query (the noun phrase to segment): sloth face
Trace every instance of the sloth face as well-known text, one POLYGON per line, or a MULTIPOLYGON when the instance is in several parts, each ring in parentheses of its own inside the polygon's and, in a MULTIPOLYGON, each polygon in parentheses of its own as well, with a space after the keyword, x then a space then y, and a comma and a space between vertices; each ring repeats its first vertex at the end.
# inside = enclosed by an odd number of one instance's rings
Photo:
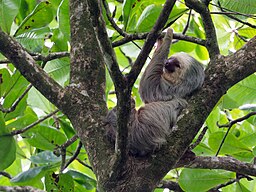
POLYGON ((189 55, 183 52, 181 52, 176 54, 175 54, 169 58, 164 62, 163 71, 162 77, 171 84, 176 85, 180 83, 184 79, 184 75, 191 65, 193 61, 189 55))
POLYGON ((169 73, 174 73, 176 70, 176 68, 181 68, 179 60, 175 57, 171 57, 165 61, 164 65, 164 69, 169 73))

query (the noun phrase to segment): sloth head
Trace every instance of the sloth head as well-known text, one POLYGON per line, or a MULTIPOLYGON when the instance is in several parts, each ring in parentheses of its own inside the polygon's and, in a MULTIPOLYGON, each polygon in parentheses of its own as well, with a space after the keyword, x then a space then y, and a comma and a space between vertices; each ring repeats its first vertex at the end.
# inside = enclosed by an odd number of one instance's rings
POLYGON ((204 74, 202 65, 195 59, 186 53, 182 52, 173 55, 164 62, 163 72, 162 77, 171 84, 176 85, 182 83, 183 80, 190 80, 193 82, 197 82, 195 86, 198 86, 202 84, 204 74))

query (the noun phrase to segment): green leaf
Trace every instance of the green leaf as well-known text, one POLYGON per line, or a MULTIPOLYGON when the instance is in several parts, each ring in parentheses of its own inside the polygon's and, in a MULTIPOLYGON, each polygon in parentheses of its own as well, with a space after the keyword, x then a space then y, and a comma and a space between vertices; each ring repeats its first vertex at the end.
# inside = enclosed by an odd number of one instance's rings
MULTIPOLYGON (((146 7, 141 14, 138 20, 135 28, 136 30, 136 32, 147 32, 151 30, 160 14, 162 10, 162 5, 157 5, 153 4, 146 7)), ((178 9, 175 5, 169 17, 168 22, 169 23, 175 20, 184 14, 187 10, 186 8, 178 9)))
POLYGON ((45 180, 45 186, 47 191, 54 191, 69 192, 73 192, 74 190, 74 182, 72 176, 66 173, 64 174, 55 174, 54 172, 50 172, 46 175, 45 180))
POLYGON ((34 128, 31 129, 24 134, 25 136, 30 137, 26 139, 30 144, 31 145, 37 148, 44 150, 52 150, 58 145, 60 145, 64 143, 67 139, 64 134, 52 127, 48 126, 45 126, 41 125, 43 126, 38 126, 34 128))
POLYGON ((28 105, 29 105, 33 108, 38 108, 47 113, 53 112, 51 111, 56 108, 54 106, 51 102, 50 102, 38 91, 34 88, 31 88, 31 89, 28 94, 28 100, 27 98, 28 105))
POLYGON ((30 161, 36 164, 44 164, 53 163, 57 163, 61 161, 61 157, 56 157, 58 156, 54 155, 52 151, 44 151, 42 152, 41 152, 36 155, 30 157, 30 161))
POLYGON ((155 22, 160 14, 161 10, 162 10, 162 6, 159 5, 159 6, 153 4, 148 6, 143 10, 143 11, 141 15, 138 20, 136 27, 136 32, 146 32, 150 30, 153 26, 155 23, 155 22))
MULTIPOLYGON (((229 133, 225 140, 223 145, 222 146, 219 154, 233 154, 241 152, 250 152, 250 149, 236 138, 232 133, 229 133)), ((209 136, 209 142, 208 140, 209 145, 213 150, 213 151, 217 152, 224 137, 225 133, 226 132, 219 132, 221 131, 213 133, 209 136)))
MULTIPOLYGON (((4 96, 5 97, 3 105, 3 107, 7 109, 11 107, 13 104, 21 95, 27 87, 28 83, 28 82, 17 70, 11 75, 11 79, 9 88, 6 92, 4 96)), ((6 114, 5 119, 6 121, 17 117, 18 116, 22 115, 24 111, 26 108, 26 100, 27 96, 25 96, 21 101, 14 111, 10 113, 6 114)))
POLYGON ((67 40, 71 39, 70 38, 70 27, 69 10, 69 1, 67 0, 62 0, 61 4, 60 4, 57 17, 59 22, 59 28, 60 30, 64 35, 67 40))
POLYGON ((83 186, 88 190, 90 190, 94 188, 96 188, 96 180, 80 172, 72 170, 70 170, 66 173, 73 177, 74 180, 78 183, 83 186))
POLYGON ((47 63, 44 69, 48 74, 62 86, 64 87, 65 83, 69 80, 70 74, 70 63, 69 58, 63 58, 61 59, 57 59, 47 62, 47 63))
POLYGON ((14 138, 11 136, 5 136, 10 133, 9 132, 8 128, 5 126, 5 122, 4 117, 2 112, 0 112, 0 150, 0 171, 4 170, 7 168, 15 161, 16 157, 16 144, 14 138))
POLYGON ((31 124, 37 120, 38 119, 36 115, 32 109, 28 107, 27 106, 26 112, 25 110, 24 115, 20 116, 19 116, 12 121, 7 126, 8 129, 11 130, 18 130, 23 128, 31 124))
POLYGON ((28 32, 26 32, 16 37, 16 39, 20 44, 21 42, 22 46, 29 50, 33 52, 37 52, 41 53, 44 47, 45 38, 49 36, 51 33, 51 31, 49 27, 41 27, 43 28, 39 28, 33 29, 28 32))
POLYGON ((255 98, 256 92, 256 87, 255 89, 256 79, 256 75, 254 74, 253 74, 248 77, 235 85, 228 90, 227 95, 229 97, 237 102, 238 107, 245 104, 251 103, 255 103, 256 101, 256 96, 255 98))
POLYGON ((53 10, 54 10, 52 5, 53 4, 48 1, 45 0, 45 1, 40 2, 35 8, 32 13, 27 16, 23 21, 15 33, 14 37, 25 32, 27 32, 33 29, 37 28, 44 27, 49 24, 52 20, 54 15, 53 14, 53 10))
POLYGON ((59 120, 61 127, 65 133, 68 138, 70 138, 74 136, 75 132, 73 128, 70 123, 69 123, 65 120, 61 118, 59 120))
POLYGON ((5 68, 1 68, 3 69, 0 69, 1 80, 2 82, 0 84, 0 95, 5 97, 7 93, 8 93, 11 88, 11 87, 13 84, 13 78, 12 80, 10 72, 5 68))
POLYGON ((230 179, 235 178, 235 173, 230 172, 222 170, 216 170, 196 169, 188 169, 186 168, 182 170, 179 180, 179 184, 182 189, 187 192, 205 192, 219 184, 225 183, 229 181, 230 179))
POLYGON ((31 183, 36 182, 42 178, 47 171, 53 168, 54 167, 48 166, 40 166, 38 167, 30 168, 29 170, 22 172, 17 175, 11 179, 11 182, 14 183, 31 183))
POLYGON ((126 29, 130 16, 131 10, 133 7, 133 3, 134 5, 135 0, 124 0, 123 5, 123 12, 124 28, 126 29))
POLYGON ((230 10, 242 13, 251 14, 255 14, 256 12, 256 1, 254 0, 235 0, 237 1, 231 0, 219 0, 220 3, 222 7, 230 10))
POLYGON ((21 1, 22 0, 0 0, 0 26, 3 31, 9 34, 10 34, 10 30, 15 17, 18 13, 21 1))
MULTIPOLYGON (((11 165, 14 161, 16 157, 16 144, 14 138, 11 136, 0 136, 0 163, 0 171, 4 170, 5 169, 11 165)), ((4 128, 2 126, 0 130, 4 128)))

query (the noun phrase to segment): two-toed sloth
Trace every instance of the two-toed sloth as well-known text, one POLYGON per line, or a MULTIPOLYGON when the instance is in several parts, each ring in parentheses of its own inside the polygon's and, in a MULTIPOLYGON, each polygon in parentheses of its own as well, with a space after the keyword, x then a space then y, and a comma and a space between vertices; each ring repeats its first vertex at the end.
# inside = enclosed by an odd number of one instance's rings
MULTIPOLYGON (((160 45, 158 45, 151 61, 145 71, 140 82, 139 92, 142 100, 144 101, 145 105, 137 110, 136 111, 134 101, 131 107, 130 119, 128 125, 128 148, 130 153, 138 156, 142 156, 152 152, 160 148, 160 146, 164 144, 172 128, 176 123, 180 112, 186 107, 187 103, 184 99, 185 97, 190 95, 203 84, 204 76, 204 71, 202 65, 192 57, 185 53, 178 53, 168 58, 168 56, 173 34, 172 29, 168 29, 165 36, 160 45)), ((116 107, 108 113, 106 120, 107 135, 110 140, 114 142, 117 128, 117 118, 116 107)))
POLYGON ((189 96, 203 84, 204 78, 204 70, 202 65, 195 59, 191 56, 186 53, 182 52, 177 53, 168 58, 168 56, 173 34, 172 29, 169 28, 160 46, 158 46, 155 52, 151 61, 144 72, 140 82, 139 91, 142 100, 146 103, 157 101, 164 101, 169 100, 175 98, 183 98, 189 96))

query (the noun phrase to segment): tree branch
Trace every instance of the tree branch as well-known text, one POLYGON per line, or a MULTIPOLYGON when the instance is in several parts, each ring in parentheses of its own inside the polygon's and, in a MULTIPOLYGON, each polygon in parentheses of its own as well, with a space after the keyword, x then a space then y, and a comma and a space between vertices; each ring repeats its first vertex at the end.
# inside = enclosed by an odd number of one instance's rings
POLYGON ((0 111, 2 111, 4 113, 8 113, 13 112, 21 101, 29 91, 32 87, 32 84, 29 84, 25 91, 22 93, 22 95, 17 98, 10 108, 6 109, 0 104, 0 111))
POLYGON ((16 191, 14 192, 45 192, 45 191, 31 187, 32 186, 0 186, 0 191, 12 192, 16 191))
POLYGON ((221 169, 230 171, 246 175, 256 176, 256 165, 249 163, 242 162, 233 158, 234 157, 196 157, 192 162, 188 162, 188 164, 184 166, 186 167, 193 168, 215 169, 221 169))
POLYGON ((177 0, 166 0, 166 1, 160 14, 155 24, 152 29, 149 33, 143 46, 141 51, 136 60, 130 72, 127 77, 129 85, 129 87, 132 87, 136 80, 153 46, 157 39, 161 33, 161 31, 165 25, 167 21, 173 7, 176 1, 177 0))
POLYGON ((125 169, 125 164, 127 160, 127 146, 128 130, 127 126, 129 119, 130 112, 131 104, 130 98, 131 94, 131 87, 127 87, 127 82, 120 70, 118 64, 116 60, 115 54, 108 37, 104 20, 102 17, 102 12, 99 1, 88 1, 88 7, 90 11, 90 17, 92 21, 97 40, 101 51, 104 56, 104 60, 112 79, 115 86, 118 101, 117 104, 117 122, 118 128, 116 136, 115 149, 116 153, 115 162, 113 166, 113 172, 117 174, 112 174, 112 178, 115 179, 115 177, 121 177, 121 176, 125 169))
POLYGON ((51 78, 48 75, 43 69, 38 66, 32 56, 26 52, 26 50, 17 42, 6 34, 0 29, 0 50, 5 57, 9 59, 26 79, 35 87, 50 101, 55 104, 58 108, 63 109, 63 100, 66 95, 65 92, 64 88, 63 88, 56 82, 51 78))
POLYGON ((220 52, 218 45, 216 33, 215 28, 213 22, 211 18, 210 12, 207 6, 208 3, 205 4, 197 0, 185 0, 185 2, 188 7, 193 9, 200 14, 202 19, 204 28, 206 35, 206 47, 209 53, 210 59, 212 60, 217 56, 221 53, 220 52))
POLYGON ((13 136, 16 135, 21 134, 27 131, 32 128, 36 125, 42 122, 48 118, 49 118, 58 112, 59 111, 58 109, 56 110, 40 119, 39 119, 33 123, 22 129, 12 131, 12 132, 9 134, 13 136))
MULTIPOLYGON (((116 41, 112 43, 112 47, 117 47, 127 43, 134 40, 145 40, 149 33, 141 33, 139 34, 128 34, 127 36, 120 40, 116 41)), ((187 36, 183 34, 174 33, 176 34, 173 34, 173 38, 179 40, 183 40, 189 42, 190 42, 204 46, 206 46, 206 42, 205 40, 190 36, 187 36)), ((164 37, 165 33, 166 32, 162 32, 160 37, 164 37)))

